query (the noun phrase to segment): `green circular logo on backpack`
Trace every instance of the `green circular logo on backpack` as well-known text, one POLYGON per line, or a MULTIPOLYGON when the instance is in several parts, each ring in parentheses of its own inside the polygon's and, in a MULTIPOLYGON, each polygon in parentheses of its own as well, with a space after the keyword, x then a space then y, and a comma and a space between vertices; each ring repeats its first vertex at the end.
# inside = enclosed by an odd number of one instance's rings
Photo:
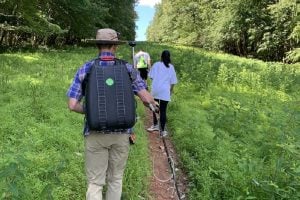
POLYGON ((112 78, 108 78, 107 80, 106 78, 106 83, 108 86, 112 86, 114 84, 114 80, 112 78))

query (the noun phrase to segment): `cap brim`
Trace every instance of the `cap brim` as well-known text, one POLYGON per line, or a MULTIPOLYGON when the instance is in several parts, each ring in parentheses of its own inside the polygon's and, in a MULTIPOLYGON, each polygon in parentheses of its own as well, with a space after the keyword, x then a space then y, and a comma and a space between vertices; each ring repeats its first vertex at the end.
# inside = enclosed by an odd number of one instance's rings
POLYGON ((127 43, 127 41, 122 41, 120 40, 116 41, 106 40, 102 40, 90 39, 85 41, 89 43, 102 44, 112 44, 119 45, 127 43))

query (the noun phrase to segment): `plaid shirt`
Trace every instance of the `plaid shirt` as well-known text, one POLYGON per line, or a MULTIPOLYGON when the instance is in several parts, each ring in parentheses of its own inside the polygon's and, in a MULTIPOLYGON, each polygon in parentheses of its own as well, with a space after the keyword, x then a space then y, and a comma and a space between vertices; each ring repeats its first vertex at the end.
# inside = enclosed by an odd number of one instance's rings
MULTIPOLYGON (((91 69, 93 65, 95 60, 91 60, 93 61, 86 62, 81 68, 79 68, 75 75, 74 79, 67 93, 68 98, 73 98, 79 101, 81 101, 84 96, 83 97, 82 91, 83 93, 82 87, 82 83, 87 74, 91 69)), ((113 53, 109 52, 101 52, 99 55, 100 60, 99 65, 103 67, 108 67, 112 65, 114 65, 115 61, 114 62, 115 56, 113 53)), ((146 89, 147 87, 146 83, 142 80, 139 74, 138 72, 135 80, 133 80, 132 84, 132 88, 135 94, 139 91, 143 89, 146 89)), ((84 131, 83 131, 85 136, 89 135, 89 128, 88 128, 86 120, 85 119, 84 131)), ((126 62, 126 66, 130 74, 134 72, 134 70, 133 66, 127 63, 126 62)), ((129 133, 125 129, 124 133, 129 133)), ((120 131, 117 132, 120 133, 120 131)))

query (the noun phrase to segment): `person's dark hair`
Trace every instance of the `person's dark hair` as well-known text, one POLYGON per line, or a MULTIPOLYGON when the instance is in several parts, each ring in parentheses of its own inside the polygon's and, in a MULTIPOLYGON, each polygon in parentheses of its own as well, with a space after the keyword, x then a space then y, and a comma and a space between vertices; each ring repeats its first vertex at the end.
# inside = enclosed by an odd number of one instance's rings
POLYGON ((171 53, 167 50, 164 50, 161 55, 161 60, 167 68, 169 67, 169 63, 171 63, 170 54, 171 53))

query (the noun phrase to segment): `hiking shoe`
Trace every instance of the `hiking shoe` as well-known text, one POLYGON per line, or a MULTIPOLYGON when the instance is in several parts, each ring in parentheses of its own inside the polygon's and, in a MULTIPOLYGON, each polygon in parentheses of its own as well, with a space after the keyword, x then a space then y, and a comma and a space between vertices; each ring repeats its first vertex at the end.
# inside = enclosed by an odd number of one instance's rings
POLYGON ((151 132, 152 131, 159 131, 159 126, 157 125, 152 125, 151 127, 146 130, 151 132))
POLYGON ((161 137, 166 137, 168 134, 168 132, 166 131, 161 131, 160 134, 161 137))

